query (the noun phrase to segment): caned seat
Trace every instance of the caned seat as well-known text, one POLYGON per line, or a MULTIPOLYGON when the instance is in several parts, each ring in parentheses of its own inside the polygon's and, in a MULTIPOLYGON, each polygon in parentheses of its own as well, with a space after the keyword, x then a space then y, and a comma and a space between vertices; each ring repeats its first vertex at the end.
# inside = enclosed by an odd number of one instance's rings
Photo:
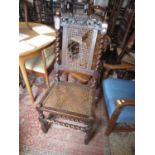
POLYGON ((89 116, 91 115, 91 111, 93 99, 93 90, 88 87, 80 84, 64 82, 59 82, 53 86, 50 92, 44 101, 43 106, 49 108, 53 108, 63 110, 64 112, 68 112, 68 111, 72 112, 76 114, 80 114, 89 116))

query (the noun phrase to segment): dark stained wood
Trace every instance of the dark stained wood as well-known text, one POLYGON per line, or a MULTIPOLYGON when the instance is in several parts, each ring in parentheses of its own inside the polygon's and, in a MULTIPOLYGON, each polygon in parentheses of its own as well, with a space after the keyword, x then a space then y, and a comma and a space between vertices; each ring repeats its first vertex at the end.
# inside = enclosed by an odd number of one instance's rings
MULTIPOLYGON (((57 65, 60 65, 60 33, 58 29, 56 32, 56 61, 57 65)), ((60 81, 60 71, 58 70, 56 74, 57 81, 60 81)))
MULTIPOLYGON (((56 79, 53 86, 49 90, 45 95, 39 104, 36 108, 39 114, 39 120, 41 123, 41 127, 43 132, 47 132, 49 128, 50 124, 55 123, 63 126, 68 127, 85 132, 86 132, 86 136, 84 141, 87 145, 93 137, 96 132, 99 123, 98 119, 95 114, 96 106, 98 104, 100 93, 99 82, 98 78, 100 78, 100 71, 102 68, 101 62, 100 64, 102 54, 101 45, 103 41, 104 34, 101 38, 98 55, 97 56, 97 65, 92 70, 92 64, 96 42, 97 35, 99 32, 98 30, 81 25, 73 27, 69 26, 63 26, 63 31, 62 50, 60 50, 60 34, 57 30, 56 47, 56 63, 55 67, 56 73, 56 79), (78 42, 75 43, 79 43, 79 46, 84 46, 86 51, 80 50, 81 54, 85 53, 83 52, 88 52, 89 56, 86 60, 88 65, 84 68, 81 67, 81 61, 78 67, 78 65, 70 64, 70 58, 68 55, 69 50, 66 41, 70 39, 70 35, 73 40, 78 42), (61 76, 60 71, 65 71, 63 72, 67 73, 73 70, 81 74, 85 73, 90 76, 92 76, 93 82, 91 86, 84 85, 77 83, 73 83, 61 80, 61 76), (82 45, 79 38, 75 38, 80 34, 84 37, 82 45), (45 112, 54 116, 50 119, 45 116, 44 113, 45 112), (60 121, 59 118, 62 118, 66 120, 71 120, 68 122, 60 121), (76 124, 72 122, 78 122, 84 125, 76 124), (85 36, 88 31, 88 37, 85 36), (87 38, 89 41, 91 42, 87 42, 87 38), (67 34, 71 33, 71 35, 67 34), (61 66, 61 68, 58 67, 61 66)), ((78 55, 78 51, 76 54, 78 55)), ((83 61, 82 64, 83 66, 83 61)))
POLYGON ((130 71, 134 71, 135 69, 135 65, 131 64, 114 64, 116 65, 110 64, 105 64, 103 65, 105 70, 104 71, 103 77, 106 78, 110 75, 111 71, 116 71, 123 70, 130 71))
POLYGON ((50 25, 54 24, 53 23, 53 19, 54 15, 53 10, 53 0, 52 1, 42 0, 33 0, 34 12, 35 23, 36 22, 42 23, 50 25))
POLYGON ((107 7, 103 7, 98 5, 92 5, 90 8, 89 15, 91 16, 95 16, 101 19, 101 20, 105 20, 106 19, 107 7))
POLYGON ((134 44, 135 42, 135 31, 133 31, 129 37, 128 41, 127 42, 122 49, 122 50, 119 56, 118 55, 118 60, 116 61, 120 62, 122 59, 122 58, 124 55, 129 53, 130 51, 130 50, 134 44))
POLYGON ((135 65, 129 64, 114 64, 116 65, 110 64, 104 64, 104 68, 114 70, 127 69, 125 70, 129 69, 133 69, 131 70, 135 69, 135 65))

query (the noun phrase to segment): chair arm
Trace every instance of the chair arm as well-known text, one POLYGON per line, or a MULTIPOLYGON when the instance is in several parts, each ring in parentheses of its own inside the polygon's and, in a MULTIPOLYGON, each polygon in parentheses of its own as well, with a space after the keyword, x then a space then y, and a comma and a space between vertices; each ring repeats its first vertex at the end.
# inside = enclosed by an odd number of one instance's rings
POLYGON ((120 108, 124 106, 135 106, 135 100, 133 99, 117 99, 116 102, 116 106, 120 108))
POLYGON ((104 68, 110 70, 114 70, 127 69, 134 69, 135 67, 135 65, 131 64, 104 64, 104 68))
POLYGON ((112 70, 129 70, 127 71, 132 70, 136 69, 135 68, 135 65, 131 64, 104 64, 103 66, 105 70, 104 74, 103 75, 104 78, 107 78, 112 70))

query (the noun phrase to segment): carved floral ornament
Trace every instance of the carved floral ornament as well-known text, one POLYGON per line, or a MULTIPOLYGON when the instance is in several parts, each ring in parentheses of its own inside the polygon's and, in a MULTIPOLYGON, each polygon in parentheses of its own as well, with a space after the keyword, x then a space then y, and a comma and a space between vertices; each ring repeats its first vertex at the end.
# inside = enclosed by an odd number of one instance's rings
POLYGON ((74 15, 76 16, 68 15, 63 15, 61 18, 61 26, 68 27, 73 26, 71 27, 76 26, 74 27, 79 26, 84 26, 92 28, 99 30, 102 34, 106 34, 108 26, 107 22, 103 21, 103 22, 100 20, 93 17, 88 16, 74 15))

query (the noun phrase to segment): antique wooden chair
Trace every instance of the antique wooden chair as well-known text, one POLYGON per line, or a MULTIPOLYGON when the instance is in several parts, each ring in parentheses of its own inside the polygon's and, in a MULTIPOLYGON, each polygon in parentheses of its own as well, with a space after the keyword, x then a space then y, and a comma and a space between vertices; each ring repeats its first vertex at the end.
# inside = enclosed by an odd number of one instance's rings
POLYGON ((135 24, 135 10, 134 6, 135 8, 134 0, 132 0, 131 3, 129 3, 125 9, 125 11, 119 25, 119 28, 118 29, 116 39, 117 37, 117 43, 119 46, 119 47, 123 48, 126 43, 129 36, 131 35, 132 31, 134 31, 135 27, 134 24, 135 26, 134 22, 135 24))
MULTIPOLYGON (((104 99, 104 104, 106 108, 108 119, 107 130, 106 128, 105 134, 108 135, 112 132, 115 131, 134 131, 135 121, 135 84, 134 80, 123 79, 117 78, 113 78, 107 77, 109 78, 105 78, 102 82, 102 87, 104 99)), ((112 70, 125 70, 127 71, 134 70, 134 65, 128 64, 122 64, 114 65, 110 64, 106 64, 104 65, 105 71, 105 77, 109 76, 108 72, 109 73, 112 70)))
POLYGON ((89 12, 89 15, 93 16, 97 18, 100 18, 101 20, 105 20, 106 18, 107 7, 103 7, 98 5, 93 5, 93 7, 92 5, 90 9, 92 10, 89 12))
POLYGON ((134 13, 135 15, 134 6, 134 0, 130 0, 126 1, 122 0, 117 0, 113 1, 110 1, 108 9, 108 13, 107 13, 109 17, 108 22, 109 25, 107 34, 112 38, 112 42, 116 43, 120 48, 123 48, 126 43, 128 37, 133 30, 134 28, 134 13), (112 5, 113 7, 109 6, 112 5))
MULTIPOLYGON (((86 132, 85 143, 86 145, 90 140, 96 131, 97 125, 97 119, 95 113, 95 108, 98 101, 99 84, 100 72, 100 66, 102 69, 100 62, 102 51, 100 48, 98 54, 98 59, 97 64, 95 70, 91 68, 93 60, 94 50, 96 42, 97 33, 101 32, 105 35, 107 28, 107 23, 103 23, 100 21, 93 22, 93 20, 86 16, 62 17, 61 20, 61 25, 63 28, 62 52, 60 49, 59 40, 60 42, 59 29, 59 19, 58 15, 55 19, 55 27, 57 30, 56 46, 56 50, 57 54, 55 69, 57 71, 56 75, 56 79, 54 84, 36 108, 39 114, 39 119, 43 132, 47 132, 51 124, 54 123, 86 132), (93 75, 93 81, 91 87, 77 83, 69 82, 63 80, 61 76, 63 71, 73 71, 82 73, 90 75, 93 75), (77 120, 78 124, 74 124, 77 120), (65 120, 69 120, 66 122, 65 120)), ((103 42, 103 38, 100 39, 100 45, 103 42)))
POLYGON ((123 48, 117 48, 118 59, 116 60, 119 62, 121 62, 119 61, 129 63, 131 64, 135 64, 135 51, 134 47, 135 43, 135 31, 133 31, 130 36, 126 39, 128 39, 124 45, 123 48))
POLYGON ((104 21, 105 20, 107 19, 107 15, 108 3, 109 3, 108 0, 100 1, 96 1, 94 0, 92 4, 90 3, 89 11, 88 14, 97 18, 99 18, 104 21))
POLYGON ((53 8, 53 1, 43 0, 33 0, 34 12, 35 23, 36 22, 38 22, 50 25, 53 25, 53 15, 54 17, 53 8))
POLYGON ((107 12, 109 20, 108 18, 108 32, 107 32, 109 36, 110 34, 111 38, 115 32, 116 28, 116 27, 122 18, 122 9, 123 1, 125 0, 110 0, 109 3, 107 12))
POLYGON ((33 7, 32 3, 26 0, 19 0, 19 21, 25 21, 25 8, 26 10, 27 8, 26 14, 27 12, 27 17, 29 21, 34 21, 34 15, 33 17, 34 13, 33 7), (26 4, 26 8, 25 7, 24 5, 26 4))

